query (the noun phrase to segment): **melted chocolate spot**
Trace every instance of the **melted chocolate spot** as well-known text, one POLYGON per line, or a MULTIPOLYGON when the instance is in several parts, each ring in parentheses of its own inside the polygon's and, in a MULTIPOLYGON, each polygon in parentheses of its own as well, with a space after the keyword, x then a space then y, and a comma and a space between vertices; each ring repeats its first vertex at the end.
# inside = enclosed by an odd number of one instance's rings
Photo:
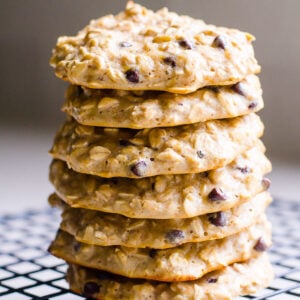
POLYGON ((242 96, 245 96, 245 92, 244 91, 241 83, 239 82, 231 86, 232 90, 242 96))
POLYGON ((220 35, 216 37, 213 42, 213 46, 225 50, 226 46, 227 46, 227 42, 225 37, 220 35))
POLYGON ((145 174, 147 167, 147 165, 145 161, 140 161, 135 164, 131 166, 130 170, 137 176, 141 177, 145 174))
POLYGON ((179 40, 178 42, 180 46, 181 47, 185 49, 188 49, 189 50, 193 48, 193 45, 188 41, 184 39, 183 40, 179 40))
POLYGON ((135 69, 130 69, 125 72, 125 73, 127 80, 133 83, 138 83, 139 81, 139 75, 137 70, 135 69))
POLYGON ((260 237, 254 247, 255 250, 259 252, 263 252, 267 250, 268 247, 266 243, 265 242, 262 237, 260 237))
POLYGON ((168 242, 172 244, 176 244, 183 240, 185 237, 185 233, 181 230, 173 229, 175 230, 171 230, 166 233, 165 237, 167 241, 168 242))
POLYGON ((198 150, 197 153, 198 157, 201 159, 205 156, 203 152, 200 150, 198 150))
POLYGON ((221 201, 226 200, 226 196, 222 190, 221 188, 213 188, 209 194, 208 195, 209 200, 214 201, 221 201))
POLYGON ((208 217, 209 222, 214 225, 219 227, 223 227, 227 224, 227 220, 225 214, 222 212, 215 212, 217 213, 212 213, 207 215, 208 217))
POLYGON ((100 291, 100 287, 97 283, 93 282, 86 282, 84 286, 83 293, 84 296, 87 297, 92 297, 100 291))
POLYGON ((163 59, 164 63, 167 63, 165 64, 169 65, 174 68, 176 67, 176 61, 175 57, 166 57, 163 59))

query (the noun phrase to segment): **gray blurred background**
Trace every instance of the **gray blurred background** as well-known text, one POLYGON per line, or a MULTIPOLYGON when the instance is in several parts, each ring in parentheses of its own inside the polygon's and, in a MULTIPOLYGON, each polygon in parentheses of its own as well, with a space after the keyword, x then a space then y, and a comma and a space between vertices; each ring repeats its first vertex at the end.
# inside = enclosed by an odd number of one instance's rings
MULTIPOLYGON (((64 117, 60 110, 66 84, 54 76, 48 62, 57 37, 61 35, 73 35, 93 18, 123 10, 126 1, 115 0, 111 1, 89 0, 0 0, 0 76, 1 80, 0 99, 0 164, 2 171, 0 169, 0 197, 9 193, 13 190, 24 190, 43 190, 34 197, 44 197, 45 190, 50 190, 47 181, 47 165, 50 160, 45 153, 51 145, 54 134, 64 117)), ((296 166, 300 161, 299 155, 300 151, 300 98, 299 94, 300 80, 300 40, 299 36, 300 26, 299 12, 300 8, 300 0, 208 0, 159 0, 145 1, 139 0, 137 2, 155 10, 167 5, 170 10, 204 19, 208 23, 240 29, 254 34, 257 39, 254 45, 257 58, 262 67, 261 79, 264 91, 265 108, 261 114, 266 126, 264 141, 268 149, 268 154, 275 163, 288 162, 293 169, 286 174, 298 173, 296 166)))

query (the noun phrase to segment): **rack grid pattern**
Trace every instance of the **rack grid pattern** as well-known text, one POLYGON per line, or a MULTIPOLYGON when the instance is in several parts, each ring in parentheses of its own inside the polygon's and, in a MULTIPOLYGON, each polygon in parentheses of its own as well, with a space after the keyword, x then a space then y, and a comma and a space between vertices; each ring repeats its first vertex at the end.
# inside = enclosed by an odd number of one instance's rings
MULTIPOLYGON (((16 215, 0 216, 0 300, 16 300, 39 299, 71 300, 84 299, 68 290, 68 285, 63 277, 67 266, 63 261, 48 254, 46 250, 58 227, 59 221, 59 213, 53 209, 46 209, 41 211, 29 211, 16 215)), ((273 245, 269 252, 276 273, 276 277, 272 284, 255 296, 240 297, 237 299, 252 299, 293 300, 300 299, 300 203, 275 200, 268 209, 268 214, 273 224, 273 245)))

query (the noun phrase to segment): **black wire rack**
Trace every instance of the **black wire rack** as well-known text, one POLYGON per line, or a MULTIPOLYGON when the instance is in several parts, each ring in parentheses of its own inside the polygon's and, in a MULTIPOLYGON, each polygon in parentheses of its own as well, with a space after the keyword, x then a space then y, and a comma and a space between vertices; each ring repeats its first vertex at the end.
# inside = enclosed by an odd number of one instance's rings
MULTIPOLYGON (((59 221, 59 213, 51 208, 39 211, 28 211, 21 214, 0 216, 0 300, 54 299, 59 300, 75 300, 84 298, 69 291, 64 276, 67 266, 63 261, 48 254, 46 250, 58 227, 59 221)), ((273 245, 269 252, 276 274, 276 278, 269 287, 261 291, 255 296, 238 297, 239 300, 246 299, 272 299, 291 300, 300 299, 300 203, 275 200, 268 209, 268 215, 273 224, 273 245)))

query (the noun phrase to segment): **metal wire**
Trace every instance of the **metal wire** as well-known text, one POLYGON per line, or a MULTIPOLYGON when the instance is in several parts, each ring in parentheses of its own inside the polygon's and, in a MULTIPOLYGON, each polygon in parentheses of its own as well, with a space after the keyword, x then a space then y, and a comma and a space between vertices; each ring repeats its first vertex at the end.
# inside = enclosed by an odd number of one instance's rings
MULTIPOLYGON (((63 277, 67 266, 63 261, 48 254, 46 250, 58 227, 60 217, 57 211, 50 209, 40 211, 30 211, 16 215, 8 215, 0 217, 0 300, 16 300, 39 299, 71 300, 84 299, 68 290, 68 285, 63 277)), ((270 251, 270 255, 276 274, 276 278, 270 286, 255 296, 240 297, 237 299, 254 299, 258 300, 271 299, 291 300, 300 298, 300 203, 275 200, 268 210, 268 215, 273 224, 273 245, 270 251)))

